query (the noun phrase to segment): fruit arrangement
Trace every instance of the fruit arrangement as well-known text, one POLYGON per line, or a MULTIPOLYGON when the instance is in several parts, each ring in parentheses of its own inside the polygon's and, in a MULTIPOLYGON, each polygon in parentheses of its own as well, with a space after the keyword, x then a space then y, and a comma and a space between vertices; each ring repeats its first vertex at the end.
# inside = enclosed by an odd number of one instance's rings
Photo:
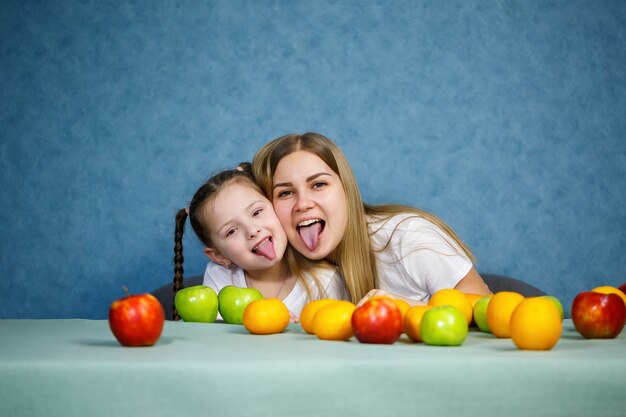
MULTIPOLYGON (((323 299, 306 303, 298 319, 304 331, 322 340, 346 341, 354 337, 361 343, 394 344, 404 332, 410 341, 437 346, 461 346, 467 337, 470 325, 499 339, 510 339, 517 348, 523 350, 551 350, 561 338, 564 310, 560 301, 552 295, 526 298, 519 293, 504 291, 491 295, 466 294, 454 289, 444 289, 433 294, 427 305, 410 306, 406 301, 385 296, 372 297, 360 306, 348 301, 323 299)), ((290 314, 283 302, 277 299, 264 299, 258 290, 231 286, 224 287, 217 295, 211 288, 200 285, 183 289, 176 294, 175 305, 184 321, 210 323, 215 322, 218 311, 226 323, 241 324, 252 334, 260 335, 282 333, 290 323, 290 314)), ((571 305, 571 316, 575 329, 584 338, 615 338, 621 333, 626 322, 626 295, 621 288, 602 286, 578 294, 571 305)), ((119 299, 111 305, 109 319, 111 330, 122 345, 130 346, 150 346, 159 339, 163 327, 164 315, 160 303, 149 293, 119 299)))
MULTIPOLYGON (((490 295, 465 294, 455 289, 446 289, 433 294, 427 305, 408 306, 406 302, 388 297, 374 297, 358 307, 349 302, 324 299, 311 302, 306 305, 300 317, 301 326, 307 333, 312 334, 323 340, 349 340, 353 335, 360 343, 395 343, 403 331, 411 341, 437 346, 461 346, 468 333, 470 325, 485 333, 492 333, 496 338, 510 339, 519 350, 550 350, 558 343, 563 329, 564 311, 562 303, 556 297, 549 295, 527 298, 518 293, 505 291, 490 295)), ((584 338, 617 337, 625 324, 626 296, 619 288, 603 286, 578 295, 572 306, 572 319, 576 329, 584 338)))
POLYGON ((221 289, 217 295, 211 287, 201 285, 184 288, 176 293, 174 301, 177 310, 183 321, 188 322, 197 322, 212 323, 216 320, 218 311, 225 323, 234 324, 243 324, 243 317, 246 307, 252 302, 263 298, 262 294, 257 290, 253 288, 242 288, 234 286, 226 286, 221 289))

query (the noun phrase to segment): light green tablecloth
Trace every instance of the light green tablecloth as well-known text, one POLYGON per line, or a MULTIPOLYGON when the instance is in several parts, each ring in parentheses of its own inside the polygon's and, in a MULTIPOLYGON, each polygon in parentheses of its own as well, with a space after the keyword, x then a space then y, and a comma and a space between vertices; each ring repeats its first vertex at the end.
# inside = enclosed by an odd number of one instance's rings
POLYGON ((74 320, 0 320, 0 417, 36 416, 90 417, 103 416, 246 416, 480 416, 626 416, 626 335, 614 340, 584 340, 575 331, 570 320, 565 320, 562 338, 551 352, 518 351, 511 341, 472 331, 462 347, 435 347, 412 343, 404 336, 395 345, 367 345, 356 342, 327 342, 303 333, 298 325, 291 325, 283 335, 252 336, 240 325, 167 322, 161 340, 151 348, 125 348, 120 346, 111 334, 106 321, 74 320))

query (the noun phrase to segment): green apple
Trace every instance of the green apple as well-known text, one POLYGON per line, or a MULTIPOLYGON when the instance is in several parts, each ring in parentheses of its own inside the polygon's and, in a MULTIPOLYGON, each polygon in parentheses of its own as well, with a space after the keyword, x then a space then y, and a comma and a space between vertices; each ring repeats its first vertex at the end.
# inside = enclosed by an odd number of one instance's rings
POLYGON ((253 288, 243 288, 231 285, 223 287, 218 293, 219 304, 219 312, 226 323, 235 324, 243 324, 243 313, 248 304, 256 300, 263 298, 261 292, 253 288))
POLYGON ((424 315, 420 327, 420 334, 424 342, 429 345, 446 346, 460 346, 464 341, 468 333, 468 324, 465 315, 457 308, 447 305, 430 308, 424 315))
POLYGON ((554 296, 550 295, 546 295, 542 297, 544 297, 549 299, 553 301, 557 307, 557 308, 559 311, 561 316, 561 320, 565 319, 564 318, 564 310, 562 304, 559 299, 554 296))
POLYGON ((487 307, 492 297, 484 297, 479 299, 474 306, 473 315, 474 313, 474 320, 479 329, 483 332, 487 333, 491 333, 487 321, 487 307))
POLYGON ((176 293, 174 302, 177 310, 182 319, 186 322, 198 322, 211 323, 216 320, 218 309, 218 297, 215 291, 211 287, 200 285, 184 288, 176 293))

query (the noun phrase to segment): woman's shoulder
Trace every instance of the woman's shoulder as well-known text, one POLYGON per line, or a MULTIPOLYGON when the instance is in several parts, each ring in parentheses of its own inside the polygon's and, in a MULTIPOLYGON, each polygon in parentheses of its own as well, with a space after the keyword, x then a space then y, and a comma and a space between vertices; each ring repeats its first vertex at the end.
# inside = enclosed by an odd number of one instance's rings
POLYGON ((404 212, 390 215, 368 215, 368 226, 372 235, 381 234, 388 234, 394 231, 399 230, 410 231, 422 228, 436 228, 437 226, 433 222, 415 213, 404 212))
POLYGON ((384 218, 380 218, 373 217, 373 222, 369 223, 371 239, 374 249, 379 250, 387 248, 393 251, 398 251, 403 253, 416 247, 429 248, 433 248, 442 247, 447 248, 451 246, 456 248, 456 245, 451 237, 435 223, 423 217, 416 213, 399 213, 384 218))

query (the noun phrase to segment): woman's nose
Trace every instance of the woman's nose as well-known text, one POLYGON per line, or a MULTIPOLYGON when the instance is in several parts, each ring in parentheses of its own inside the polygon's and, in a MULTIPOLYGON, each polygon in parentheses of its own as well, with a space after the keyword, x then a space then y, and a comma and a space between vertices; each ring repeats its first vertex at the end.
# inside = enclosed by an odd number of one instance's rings
POLYGON ((295 211, 305 211, 313 207, 314 203, 312 199, 305 193, 299 193, 298 197, 294 206, 295 211))

